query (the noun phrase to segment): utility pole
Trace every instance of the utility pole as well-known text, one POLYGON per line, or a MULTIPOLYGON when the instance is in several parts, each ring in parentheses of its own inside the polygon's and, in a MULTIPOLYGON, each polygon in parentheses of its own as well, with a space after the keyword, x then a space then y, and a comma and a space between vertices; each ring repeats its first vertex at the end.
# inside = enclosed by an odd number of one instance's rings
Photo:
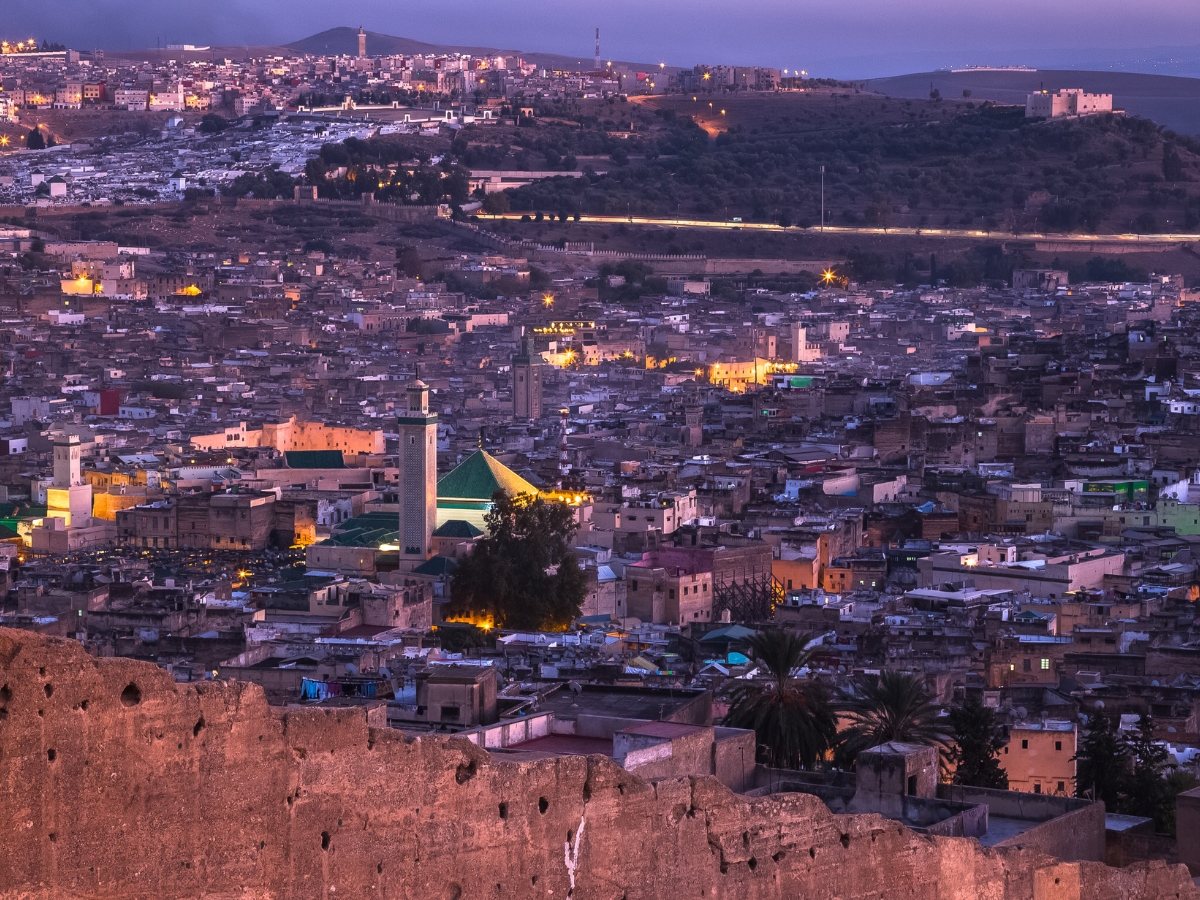
POLYGON ((821 231, 823 232, 825 224, 825 198, 824 185, 825 167, 823 164, 820 168, 821 182, 821 231))

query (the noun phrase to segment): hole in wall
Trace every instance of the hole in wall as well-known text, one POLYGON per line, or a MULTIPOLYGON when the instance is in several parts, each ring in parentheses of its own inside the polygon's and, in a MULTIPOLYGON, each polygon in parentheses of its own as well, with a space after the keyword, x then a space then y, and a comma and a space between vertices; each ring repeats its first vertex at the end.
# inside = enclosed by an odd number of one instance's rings
POLYGON ((121 694, 120 699, 123 706, 132 707, 138 705, 141 701, 141 691, 135 683, 131 683, 124 688, 121 694))

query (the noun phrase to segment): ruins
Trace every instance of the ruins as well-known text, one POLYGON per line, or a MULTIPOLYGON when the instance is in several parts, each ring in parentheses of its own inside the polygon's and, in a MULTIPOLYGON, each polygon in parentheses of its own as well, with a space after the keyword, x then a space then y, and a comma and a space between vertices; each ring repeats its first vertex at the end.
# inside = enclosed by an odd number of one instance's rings
POLYGON ((1183 867, 1156 862, 1115 869, 1093 862, 1064 863, 1031 847, 984 850, 975 840, 918 834, 877 815, 834 815, 813 795, 795 794, 755 800, 739 797, 709 777, 648 782, 600 757, 560 757, 508 763, 457 737, 407 738, 398 731, 369 727, 364 709, 271 709, 258 685, 227 681, 177 685, 168 673, 149 662, 91 657, 75 642, 0 628, 0 898, 84 898, 522 898, 535 897, 609 900, 669 897, 744 898, 962 898, 1062 900, 1198 900, 1200 893, 1183 867))

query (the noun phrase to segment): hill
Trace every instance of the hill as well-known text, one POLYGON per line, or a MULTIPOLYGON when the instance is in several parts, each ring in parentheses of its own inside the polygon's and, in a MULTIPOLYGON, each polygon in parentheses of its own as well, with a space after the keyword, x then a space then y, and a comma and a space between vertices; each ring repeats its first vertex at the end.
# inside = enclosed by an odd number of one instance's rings
POLYGON ((656 97, 628 103, 537 103, 536 127, 467 127, 455 140, 455 154, 469 167, 507 169, 574 168, 584 170, 584 178, 549 178, 509 192, 513 211, 663 216, 818 225, 823 165, 827 224, 970 228, 993 233, 1082 231, 1112 233, 1190 230, 1200 226, 1200 141, 1170 133, 1146 119, 1113 115, 1051 122, 1025 120, 1023 108, 970 101, 905 100, 835 89, 765 96, 734 96, 718 99, 713 108, 689 96, 656 97))
POLYGON ((1074 70, 1002 71, 975 70, 963 72, 937 71, 870 80, 865 83, 868 89, 896 98, 927 99, 934 88, 946 99, 962 98, 967 90, 975 101, 990 100, 1000 103, 1024 105, 1027 95, 1032 91, 1077 87, 1093 93, 1111 93, 1114 97, 1114 105, 1132 115, 1150 119, 1166 128, 1188 135, 1200 135, 1200 79, 1128 72, 1078 71, 1074 70))
MULTIPOLYGON (((574 71, 591 69, 593 61, 585 57, 519 50, 511 48, 479 47, 435 44, 368 31, 366 48, 369 55, 438 55, 450 53, 467 53, 478 56, 516 55, 540 67, 574 71)), ((285 45, 285 49, 301 54, 352 55, 357 53, 357 28, 336 27, 285 45)), ((614 68, 620 71, 646 71, 657 68, 656 64, 613 61, 614 68)))

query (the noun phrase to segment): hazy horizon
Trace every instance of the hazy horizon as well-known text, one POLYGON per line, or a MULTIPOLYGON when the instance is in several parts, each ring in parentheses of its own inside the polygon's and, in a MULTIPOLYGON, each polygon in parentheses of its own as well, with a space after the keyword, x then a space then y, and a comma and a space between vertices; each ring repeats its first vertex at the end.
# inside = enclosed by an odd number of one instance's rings
POLYGON ((685 66, 699 62, 753 64, 805 70, 815 76, 866 78, 966 65, 1028 65, 1046 68, 1107 68, 1200 76, 1200 46, 1178 46, 1179 34, 1200 33, 1200 5, 1173 0, 1145 0, 1136 6, 1109 0, 1014 0, 1000 7, 935 0, 813 0, 802 5, 766 0, 751 12, 712 0, 653 0, 636 4, 627 0, 560 2, 545 0, 445 0, 437 5, 402 9, 379 0, 347 0, 334 6, 309 0, 215 0, 199 8, 190 4, 144 0, 14 0, 2 28, 6 38, 36 37, 83 49, 134 50, 175 43, 222 46, 280 45, 338 26, 365 26, 368 30, 439 44, 488 46, 592 57, 594 27, 600 27, 605 58, 685 66), (1136 33, 1134 46, 1124 39, 1136 33))

